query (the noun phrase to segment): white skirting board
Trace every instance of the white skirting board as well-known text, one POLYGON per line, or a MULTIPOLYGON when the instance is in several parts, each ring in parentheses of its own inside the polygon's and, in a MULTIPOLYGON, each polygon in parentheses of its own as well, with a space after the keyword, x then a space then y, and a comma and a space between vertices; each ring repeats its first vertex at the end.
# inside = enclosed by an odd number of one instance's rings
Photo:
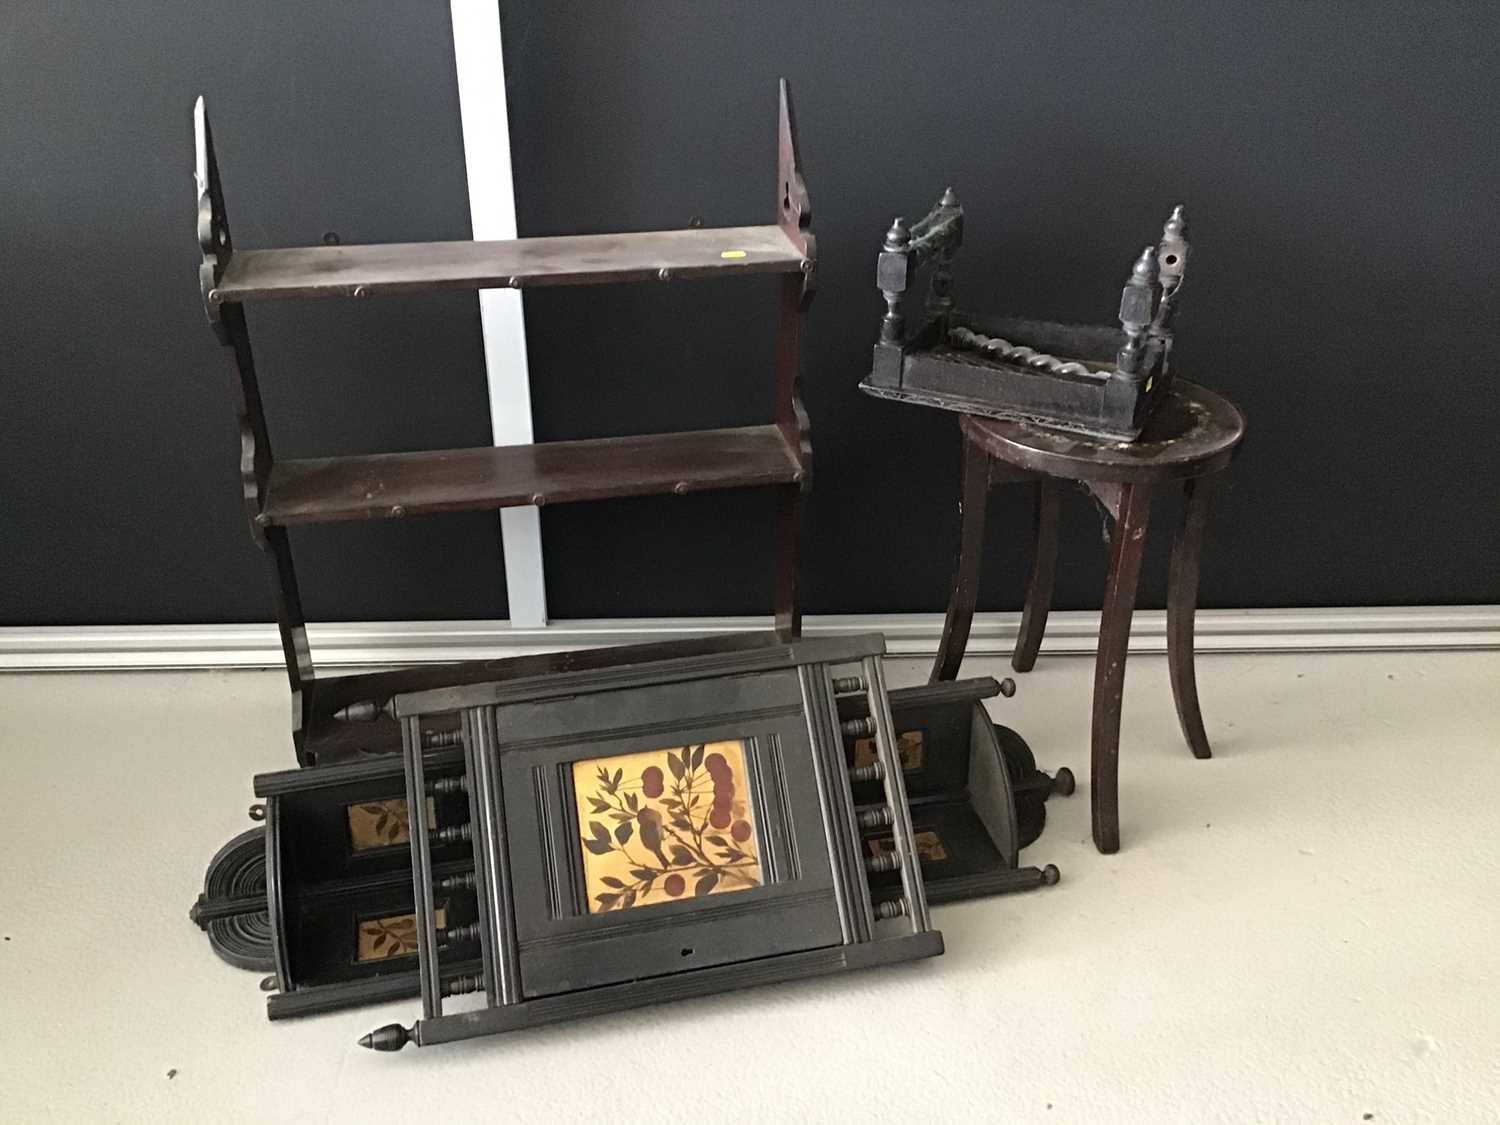
MULTIPOLYGON (((504 621, 313 624, 308 627, 314 665, 324 669, 372 668, 490 658, 534 652, 649 641, 771 627, 769 617, 562 620, 540 628, 512 628, 504 621)), ((1500 649, 1500 606, 1306 609, 1200 610, 1197 616, 1197 652, 1245 652, 1500 649)), ((283 663, 276 630, 269 624, 0 627, 0 671, 62 671, 209 668, 274 668, 283 663)), ((873 631, 885 633, 892 655, 930 658, 936 651, 942 624, 941 614, 808 616, 803 629, 810 636, 873 631)), ((1095 649, 1098 625, 1097 612, 1056 612, 1050 615, 1043 655, 1090 655, 1095 649)), ((1019 613, 976 614, 968 650, 973 655, 1003 655, 1012 649, 1019 623, 1019 613)), ((1165 652, 1165 614, 1158 610, 1140 610, 1134 616, 1131 652, 1165 652)))

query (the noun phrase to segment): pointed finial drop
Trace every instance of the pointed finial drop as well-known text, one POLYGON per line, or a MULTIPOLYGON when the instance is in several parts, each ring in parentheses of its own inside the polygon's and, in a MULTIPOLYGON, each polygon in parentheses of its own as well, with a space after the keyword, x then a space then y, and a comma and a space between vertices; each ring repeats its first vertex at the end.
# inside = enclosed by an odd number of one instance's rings
POLYGON ((400 1051, 411 1038, 409 1030, 396 1022, 376 1029, 360 1038, 358 1042, 360 1046, 377 1051, 389 1052, 400 1051))
POLYGON ((946 188, 940 201, 940 205, 946 208, 955 207, 959 205, 959 200, 953 188, 950 186, 946 188))
POLYGON ((903 217, 897 215, 885 236, 884 246, 888 250, 902 250, 910 243, 910 230, 903 217))
POLYGON ((353 702, 334 712, 334 720, 341 722, 368 722, 377 719, 381 713, 380 706, 373 701, 366 700, 353 702))
POLYGON ((1174 208, 1163 230, 1164 239, 1180 239, 1185 237, 1187 232, 1187 219, 1184 204, 1178 204, 1174 208))

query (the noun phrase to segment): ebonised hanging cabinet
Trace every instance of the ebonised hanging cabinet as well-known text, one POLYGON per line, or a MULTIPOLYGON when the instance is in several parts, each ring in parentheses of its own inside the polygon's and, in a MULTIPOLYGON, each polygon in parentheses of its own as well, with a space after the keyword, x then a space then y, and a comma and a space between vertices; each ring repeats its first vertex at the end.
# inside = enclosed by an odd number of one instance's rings
POLYGON ((400 750, 400 728, 390 719, 355 726, 333 719, 347 705, 458 682, 494 679, 487 663, 325 678, 315 674, 287 531, 297 525, 756 487, 775 488, 773 603, 776 629, 784 639, 800 635, 797 565, 799 506, 812 472, 809 427, 800 394, 801 333, 815 283, 816 252, 789 87, 781 81, 776 221, 770 225, 504 240, 235 250, 231 236, 207 111, 201 96, 195 104, 197 232, 202 254, 199 283, 206 313, 218 339, 234 356, 243 495, 253 537, 267 559, 277 621, 293 698, 293 735, 299 765, 345 760, 358 753, 400 750), (527 445, 306 459, 273 459, 248 333, 245 305, 252 301, 323 297, 364 297, 444 290, 690 280, 748 274, 781 275, 774 366, 775 418, 765 425, 527 445))
MULTIPOLYGON (((912 873, 899 859, 903 833, 930 905, 1033 889, 1057 882, 1056 867, 1021 866, 1019 853, 1041 832, 1048 795, 1073 789, 1071 773, 1042 774, 1021 736, 991 722, 982 701, 1014 690, 990 677, 887 690, 864 663, 879 660, 879 637, 783 642, 768 632, 577 652, 570 671, 554 672, 532 657, 495 661, 491 681, 398 696, 387 705, 395 715, 422 708, 407 743, 423 751, 257 775, 251 816, 264 824, 230 840, 213 858, 190 915, 225 962, 266 974, 267 1015, 276 1020, 423 994, 418 927, 431 923, 440 966, 437 996, 473 986, 484 970, 480 928, 494 911, 516 920, 515 951, 542 992, 558 992, 547 952, 571 945, 525 929, 606 927, 615 937, 635 935, 677 972, 722 966, 702 979, 729 988, 740 972, 721 965, 786 952, 780 925, 741 935, 732 951, 724 934, 685 941, 686 930, 713 917, 682 906, 730 907, 786 894, 829 846, 862 878, 843 882, 851 909, 899 916, 912 873), (823 675, 820 665, 859 662, 852 675, 823 675), (883 738, 900 766, 900 793, 893 788, 883 738), (795 836, 804 860, 789 866, 784 844, 795 836), (495 800, 496 773, 510 777, 495 800), (430 893, 430 920, 417 906, 430 893)), ((571 969, 584 973, 580 989, 606 986, 590 953, 571 969)), ((836 970, 844 953, 824 951, 809 963, 836 970)), ((644 1001, 671 995, 645 985, 628 991, 644 1001)), ((856 926, 850 940, 875 936, 856 926)))

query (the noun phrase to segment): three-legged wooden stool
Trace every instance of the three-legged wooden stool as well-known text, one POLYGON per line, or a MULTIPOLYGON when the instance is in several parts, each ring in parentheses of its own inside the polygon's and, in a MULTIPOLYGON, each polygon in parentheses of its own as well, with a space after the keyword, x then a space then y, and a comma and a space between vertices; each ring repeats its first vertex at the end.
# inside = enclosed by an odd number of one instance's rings
POLYGON ((1199 386, 1179 379, 1138 442, 1124 443, 974 415, 962 415, 963 453, 960 556, 932 680, 955 679, 967 643, 976 601, 988 495, 992 484, 1035 481, 1036 503, 1034 554, 1020 631, 1011 664, 1019 673, 1032 669, 1041 643, 1051 600, 1056 557, 1059 480, 1076 481, 1099 501, 1113 522, 1093 689, 1091 752, 1093 838, 1100 852, 1113 853, 1119 849, 1118 746, 1126 654, 1153 489, 1160 483, 1184 482, 1185 509, 1172 546, 1167 614, 1169 668, 1175 704, 1184 734, 1196 758, 1211 756, 1197 698, 1193 646, 1200 554, 1212 477, 1227 466, 1243 436, 1246 421, 1234 404, 1199 386))

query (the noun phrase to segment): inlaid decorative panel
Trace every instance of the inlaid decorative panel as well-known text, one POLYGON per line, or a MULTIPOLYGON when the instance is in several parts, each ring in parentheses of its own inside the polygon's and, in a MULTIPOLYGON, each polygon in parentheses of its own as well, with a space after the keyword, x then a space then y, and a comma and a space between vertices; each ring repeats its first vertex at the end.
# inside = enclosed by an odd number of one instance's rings
MULTIPOLYGON (((914 833, 914 839, 919 861, 927 863, 943 862, 951 858, 948 851, 939 835, 935 831, 925 830, 914 833)), ((871 855, 887 854, 894 851, 894 840, 889 836, 869 839, 866 844, 871 855)))
MULTIPOLYGON (((899 732, 897 739, 898 754, 904 771, 911 771, 921 769, 925 763, 924 733, 921 729, 899 732)), ((876 762, 876 751, 874 738, 861 738, 855 742, 853 767, 858 768, 868 766, 876 762)))
POLYGON ((720 741, 579 761, 572 766, 580 847, 590 913, 658 904, 682 899, 747 890, 763 884, 756 819, 751 805, 743 741, 720 741))
MULTIPOLYGON (((361 919, 358 926, 356 961, 364 962, 417 955, 418 949, 415 913, 408 913, 394 916, 361 919)), ((435 927, 440 931, 446 927, 446 908, 440 905, 435 910, 435 927)))
MULTIPOLYGON (((357 852, 409 843, 410 839, 408 804, 404 796, 352 804, 346 807, 351 849, 357 852)), ((434 801, 430 796, 427 800, 426 814, 429 825, 436 826, 436 814, 434 801)))

